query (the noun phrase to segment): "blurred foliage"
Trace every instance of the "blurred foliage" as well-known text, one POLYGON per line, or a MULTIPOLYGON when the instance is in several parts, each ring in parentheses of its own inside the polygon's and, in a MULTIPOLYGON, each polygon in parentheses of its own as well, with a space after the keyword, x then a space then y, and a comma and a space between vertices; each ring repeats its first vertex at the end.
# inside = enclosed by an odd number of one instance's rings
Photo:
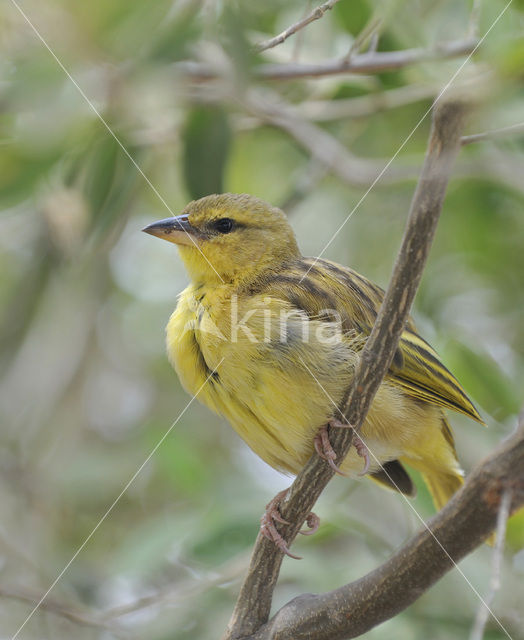
MULTIPOLYGON (((367 188, 335 176, 310 149, 275 123, 264 123, 249 105, 260 99, 278 114, 282 100, 296 108, 294 122, 300 126, 301 110, 313 104, 347 104, 348 116, 324 117, 314 124, 379 171, 402 144, 463 59, 437 59, 374 75, 345 75, 275 82, 257 80, 257 66, 267 63, 318 62, 346 55, 366 24, 381 18, 378 51, 426 48, 467 36, 472 3, 465 0, 343 0, 321 19, 276 48, 254 55, 252 44, 275 35, 304 15, 303 2, 255 2, 97 0, 87 3, 26 0, 22 9, 85 95, 77 89, 11 1, 2 4, 0 30, 0 352, 2 444, 0 451, 0 604, 3 633, 12 636, 38 600, 105 515, 110 511, 48 597, 91 620, 88 627, 41 608, 25 626, 19 638, 131 638, 212 640, 226 625, 265 503, 289 482, 254 457, 223 420, 211 415, 183 392, 164 355, 164 326, 187 279, 174 248, 139 232, 146 223, 179 212, 188 200, 221 190, 250 192, 287 209, 304 254, 324 256, 352 266, 384 286, 391 271, 430 126, 426 118, 397 156, 392 167, 411 168, 411 178, 379 181, 330 243, 367 188), (191 78, 184 63, 197 62, 217 71, 215 80, 191 78), (172 431, 147 460, 172 424, 172 431)), ((513 429, 524 395, 524 137, 512 136, 463 148, 414 312, 420 331, 437 349, 482 410, 489 429, 452 415, 462 465, 469 470, 513 429)), ((416 475, 419 493, 412 504, 366 483, 335 478, 317 505, 322 524, 318 535, 295 542, 303 562, 285 561, 274 608, 300 593, 329 590, 374 568, 421 525, 411 506, 424 518, 433 512, 428 494, 416 475)), ((524 3, 514 1, 457 80, 470 80, 477 103, 469 133, 524 122, 523 50, 524 3)), ((375 640, 466 637, 479 601, 458 572, 452 572, 405 612, 364 636, 375 640)), ((511 520, 501 588, 493 609, 516 639, 524 626, 522 599, 524 514, 511 520)), ((491 551, 482 547, 460 566, 480 594, 489 588, 491 551)), ((504 7, 504 1, 483 2, 477 32, 485 34, 504 7)), ((492 621, 485 638, 504 637, 492 621)))
POLYGON ((183 163, 185 180, 188 192, 194 200, 210 194, 223 192, 223 177, 230 145, 231 133, 226 114, 223 109, 206 106, 194 107, 189 113, 187 121, 183 134, 184 154, 183 163))

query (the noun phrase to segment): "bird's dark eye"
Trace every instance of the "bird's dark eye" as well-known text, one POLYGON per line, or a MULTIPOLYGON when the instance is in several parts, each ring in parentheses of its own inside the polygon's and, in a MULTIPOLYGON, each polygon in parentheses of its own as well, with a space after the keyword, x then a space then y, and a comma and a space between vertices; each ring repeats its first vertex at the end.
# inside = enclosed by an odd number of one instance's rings
POLYGON ((226 234, 232 231, 234 224, 232 219, 228 218, 221 218, 216 221, 213 225, 214 229, 216 229, 219 233, 226 234))

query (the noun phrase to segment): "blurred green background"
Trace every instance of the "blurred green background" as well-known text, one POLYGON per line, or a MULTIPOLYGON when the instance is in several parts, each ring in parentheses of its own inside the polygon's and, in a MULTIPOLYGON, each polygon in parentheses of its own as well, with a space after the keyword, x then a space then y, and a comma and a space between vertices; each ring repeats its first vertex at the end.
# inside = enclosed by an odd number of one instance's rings
MULTIPOLYGON (((145 224, 178 212, 190 199, 218 191, 249 192, 286 209, 305 255, 319 254, 465 58, 437 59, 374 75, 347 74, 276 82, 257 78, 257 67, 269 63, 318 62, 338 58, 370 42, 354 43, 364 27, 380 18, 378 51, 430 48, 486 32, 505 5, 497 0, 483 3, 476 21, 466 0, 341 1, 333 10, 279 47, 255 55, 252 45, 281 31, 316 5, 296 1, 260 2, 93 0, 89 3, 27 0, 19 6, 86 96, 81 94, 11 0, 0 8, 0 350, 0 597, 0 637, 10 638, 116 499, 176 418, 174 429, 128 487, 18 638, 208 640, 218 639, 229 618, 266 501, 290 482, 256 459, 225 422, 188 398, 164 354, 164 326, 187 279, 174 247, 139 232, 145 224), (197 62, 215 73, 215 79, 197 78, 187 61, 197 62)), ((513 429, 524 397, 524 135, 464 146, 448 191, 443 216, 413 312, 420 328, 481 409, 490 429, 452 415, 460 460, 468 471, 513 429)), ((404 499, 367 483, 335 478, 316 506, 323 523, 318 534, 293 545, 304 561, 285 560, 274 607, 301 593, 332 589, 373 569, 421 526, 417 515, 404 499)), ((324 257, 348 264, 385 287, 398 247, 429 131, 427 117, 327 249, 324 257)), ((524 2, 515 0, 456 80, 476 102, 468 134, 524 122, 524 2)), ((467 638, 479 601, 462 576, 454 570, 404 613, 365 635, 372 640, 467 638)), ((514 638, 523 637, 524 518, 515 518, 510 527, 500 590, 492 607, 514 638)), ((485 547, 468 557, 460 566, 479 593, 488 591, 492 550, 485 547)), ((433 512, 427 491, 421 484, 413 506, 424 519, 433 512)), ((485 638, 505 637, 491 620, 485 638)))

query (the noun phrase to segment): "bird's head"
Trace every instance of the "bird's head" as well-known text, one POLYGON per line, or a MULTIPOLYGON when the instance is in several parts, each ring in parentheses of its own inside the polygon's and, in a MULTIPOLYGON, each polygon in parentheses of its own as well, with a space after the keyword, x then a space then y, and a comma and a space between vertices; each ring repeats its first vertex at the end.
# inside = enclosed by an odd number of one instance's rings
POLYGON ((143 231, 177 244, 182 258, 192 280, 197 283, 228 282, 245 282, 255 278, 266 270, 276 270, 284 263, 299 256, 299 251, 293 231, 282 211, 248 194, 227 194, 211 195, 189 203, 179 216, 165 219, 148 225, 143 231))

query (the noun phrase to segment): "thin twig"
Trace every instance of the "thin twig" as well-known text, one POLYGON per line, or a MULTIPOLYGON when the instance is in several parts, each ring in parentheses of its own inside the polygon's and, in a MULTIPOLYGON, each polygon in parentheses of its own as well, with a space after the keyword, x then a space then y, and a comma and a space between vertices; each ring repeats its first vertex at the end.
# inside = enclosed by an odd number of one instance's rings
MULTIPOLYGON (((412 204, 407 226, 391 280, 376 322, 360 358, 346 402, 341 403, 347 420, 355 429, 359 429, 375 394, 392 360, 423 270, 440 213, 451 168, 460 145, 460 137, 466 112, 465 104, 453 102, 440 105, 435 109, 431 134, 425 161, 412 204)), ((248 636, 256 632, 268 619, 273 592, 283 557, 275 545, 259 534, 255 546, 250 565, 224 639, 231 640, 248 636)), ((333 475, 332 469, 316 456, 312 457, 290 487, 286 501, 281 506, 282 517, 292 524, 278 527, 289 545, 294 539, 317 499, 333 475)), ((351 445, 352 430, 341 429, 329 435, 339 461, 344 459, 351 445)))
POLYGON ((524 123, 519 123, 505 127, 481 133, 461 137, 461 144, 464 146, 474 143, 488 141, 513 136, 519 136, 524 135, 524 123))
MULTIPOLYGON (((359 157, 350 152, 341 142, 327 131, 300 117, 296 109, 287 104, 278 96, 270 103, 257 94, 251 94, 245 98, 243 105, 254 115, 265 122, 281 129, 290 135, 303 147, 308 151, 312 158, 320 162, 346 183, 355 186, 367 186, 374 181, 382 170, 386 162, 376 159, 367 159, 359 157)), ((418 172, 418 167, 398 167, 390 168, 384 176, 383 186, 392 182, 415 178, 418 172)))
POLYGON ((473 628, 470 636, 470 640, 482 640, 486 624, 488 620, 490 612, 489 610, 500 587, 501 573, 507 522, 509 516, 512 499, 512 493, 511 489, 506 489, 503 494, 500 504, 497 523, 495 547, 493 551, 492 562, 492 572, 489 591, 485 597, 484 601, 478 609, 473 628))
POLYGON ((342 59, 329 61, 322 63, 268 64, 260 65, 255 72, 258 77, 267 80, 280 80, 333 75, 342 73, 371 74, 387 71, 397 70, 406 66, 423 62, 430 60, 469 55, 475 48, 477 41, 470 40, 442 44, 434 49, 424 49, 416 48, 402 51, 384 52, 367 52, 354 56, 348 60, 342 59))
MULTIPOLYGON (((304 40, 304 30, 300 30, 297 35, 294 41, 291 58, 292 61, 295 62, 299 59, 299 54, 303 44, 304 40)), ((311 7, 312 3, 311 0, 307 0, 306 6, 304 7, 303 16, 304 17, 311 11, 311 7)))
POLYGON ((197 581, 192 578, 179 584, 174 588, 160 590, 150 595, 144 596, 128 603, 107 609, 102 614, 102 619, 107 622, 154 606, 176 603, 186 602, 217 586, 225 584, 235 580, 243 573, 247 564, 248 556, 242 552, 217 569, 212 576, 197 581))
POLYGON ((474 159, 466 159, 457 164, 456 176, 461 179, 467 178, 495 180, 500 183, 519 193, 524 193, 524 184, 522 178, 524 174, 524 159, 518 151, 514 152, 507 150, 502 151, 495 146, 491 146, 484 149, 474 159))
POLYGON ((382 24, 382 18, 376 17, 371 19, 354 40, 347 54, 344 59, 346 61, 350 61, 352 56, 360 51, 368 39, 369 39, 376 35, 377 37, 375 45, 368 49, 367 53, 371 53, 376 51, 376 45, 378 42, 378 31, 382 24))
POLYGON ((294 105, 290 109, 306 119, 318 122, 349 118, 367 117, 377 112, 395 108, 421 101, 434 99, 441 89, 436 85, 409 85, 357 97, 334 100, 315 100, 305 101, 300 104, 294 105))
MULTIPOLYGON (((318 63, 263 64, 253 68, 252 73, 256 78, 266 80, 284 80, 309 77, 319 77, 346 73, 359 74, 371 74, 387 71, 397 70, 407 66, 437 59, 444 59, 469 55, 478 44, 478 40, 469 39, 444 43, 431 49, 416 48, 397 51, 380 52, 382 51, 367 52, 353 56, 350 60, 336 59, 318 63)), ((182 61, 174 65, 174 69, 193 80, 203 82, 213 80, 231 70, 218 68, 210 64, 192 61, 182 61)))
MULTIPOLYGON (((319 122, 350 118, 366 117, 377 112, 400 107, 417 102, 427 100, 432 100, 439 94, 441 87, 435 84, 412 84, 384 91, 379 91, 356 97, 333 100, 310 100, 295 104, 289 106, 288 112, 291 117, 297 114, 304 119, 319 122)), ((460 82, 460 89, 466 91, 471 95, 477 94, 481 88, 491 81, 491 74, 484 72, 460 82)), ((459 88, 458 84, 454 85, 459 88)))
MULTIPOLYGON (((129 635, 115 625, 105 620, 97 618, 92 614, 80 610, 76 607, 48 598, 39 605, 41 609, 68 620, 73 623, 83 626, 107 630, 116 636, 121 637, 129 637, 129 635)), ((40 600, 41 594, 34 593, 4 586, 0 586, 0 598, 11 599, 26 603, 33 606, 40 600)))
POLYGON ((293 211, 311 192, 315 190, 318 184, 326 175, 328 171, 326 166, 315 158, 312 158, 303 170, 299 173, 291 190, 278 207, 287 212, 288 217, 293 211))
POLYGON ((322 18, 325 13, 333 8, 340 0, 328 0, 328 1, 317 7, 305 17, 292 25, 276 36, 260 43, 255 46, 255 51, 260 52, 270 49, 284 42, 288 38, 311 23, 312 22, 322 18))
POLYGON ((473 0, 473 3, 468 26, 468 36, 474 38, 478 37, 479 31, 482 0, 473 0))
POLYGON ((379 34, 378 30, 371 34, 369 45, 367 51, 368 53, 372 53, 376 51, 378 46, 379 40, 379 34))

